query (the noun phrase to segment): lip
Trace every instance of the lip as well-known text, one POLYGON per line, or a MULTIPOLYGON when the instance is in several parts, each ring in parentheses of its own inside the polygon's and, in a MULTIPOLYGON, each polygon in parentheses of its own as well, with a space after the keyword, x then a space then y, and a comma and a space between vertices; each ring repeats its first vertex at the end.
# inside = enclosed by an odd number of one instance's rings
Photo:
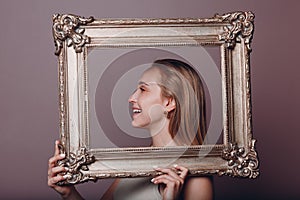
POLYGON ((132 107, 131 112, 132 110, 132 117, 134 118, 138 115, 142 113, 140 112, 134 112, 134 110, 142 110, 140 108, 136 107, 132 107))

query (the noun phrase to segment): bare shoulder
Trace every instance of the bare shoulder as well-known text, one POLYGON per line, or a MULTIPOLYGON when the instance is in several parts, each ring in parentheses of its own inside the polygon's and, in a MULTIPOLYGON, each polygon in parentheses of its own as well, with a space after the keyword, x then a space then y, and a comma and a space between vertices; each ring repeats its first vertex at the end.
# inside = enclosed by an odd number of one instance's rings
POLYGON ((113 194, 119 182, 119 179, 116 179, 109 188, 104 194, 101 199, 102 200, 113 200, 113 194))
POLYGON ((204 176, 202 177, 188 177, 185 182, 184 189, 184 199, 191 200, 212 200, 214 195, 213 188, 213 178, 210 176, 204 176))

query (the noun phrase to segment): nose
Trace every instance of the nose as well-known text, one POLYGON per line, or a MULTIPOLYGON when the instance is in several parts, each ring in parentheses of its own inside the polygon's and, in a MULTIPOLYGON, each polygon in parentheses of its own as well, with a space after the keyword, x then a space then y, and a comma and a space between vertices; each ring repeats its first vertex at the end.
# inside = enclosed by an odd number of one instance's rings
POLYGON ((131 103, 135 103, 136 101, 136 89, 130 97, 129 96, 128 102, 131 103))

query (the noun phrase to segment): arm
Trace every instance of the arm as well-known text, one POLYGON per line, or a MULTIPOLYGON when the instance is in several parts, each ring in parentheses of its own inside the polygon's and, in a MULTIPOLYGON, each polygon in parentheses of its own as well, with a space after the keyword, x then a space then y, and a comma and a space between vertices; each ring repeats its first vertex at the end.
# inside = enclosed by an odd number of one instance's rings
POLYGON ((213 186, 212 177, 190 177, 186 179, 185 185, 183 190, 184 194, 184 199, 189 200, 212 200, 214 195, 213 194, 213 186))
POLYGON ((65 158, 65 155, 63 155, 59 154, 59 150, 58 146, 60 141, 56 141, 55 144, 55 151, 54 156, 49 159, 48 168, 48 186, 52 188, 61 195, 62 198, 66 200, 81 200, 83 199, 74 186, 58 186, 57 183, 66 179, 67 177, 61 175, 62 172, 66 172, 68 169, 62 166, 57 166, 57 161, 61 160, 65 158))

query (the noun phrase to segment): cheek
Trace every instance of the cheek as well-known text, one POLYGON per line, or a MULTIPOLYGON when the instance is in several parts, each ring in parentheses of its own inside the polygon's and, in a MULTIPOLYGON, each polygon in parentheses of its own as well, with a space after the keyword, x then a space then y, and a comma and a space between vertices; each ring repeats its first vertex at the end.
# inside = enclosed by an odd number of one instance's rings
POLYGON ((147 113, 149 117, 152 122, 159 120, 162 118, 163 118, 164 114, 164 109, 162 105, 156 104, 154 105, 153 105, 149 108, 148 113, 147 113))

